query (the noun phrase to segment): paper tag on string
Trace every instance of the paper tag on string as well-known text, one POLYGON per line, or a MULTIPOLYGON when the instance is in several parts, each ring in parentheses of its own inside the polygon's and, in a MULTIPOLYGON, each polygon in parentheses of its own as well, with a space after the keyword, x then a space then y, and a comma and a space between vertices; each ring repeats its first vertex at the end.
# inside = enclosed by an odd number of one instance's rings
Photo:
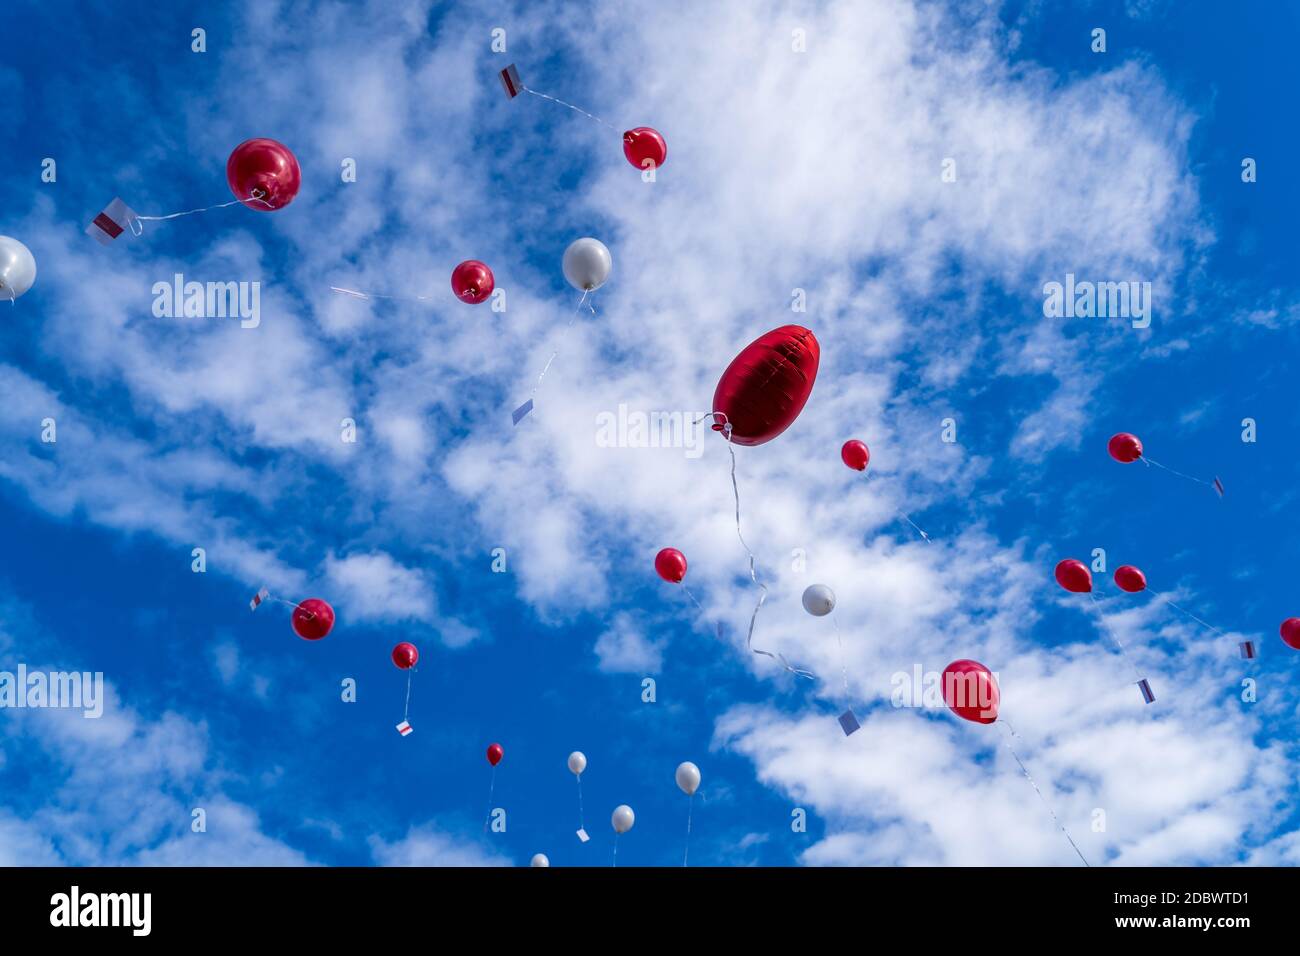
POLYGON ((1214 489, 1221 499, 1224 497, 1225 489, 1220 479, 1216 476, 1214 479, 1213 484, 1214 489))
POLYGON ((590 838, 585 829, 580 828, 575 832, 581 842, 584 843, 588 842, 590 838))
POLYGON ((1146 704, 1152 703, 1155 699, 1148 680, 1144 678, 1138 682, 1138 686, 1146 704))
POLYGON ((250 610, 254 610, 269 597, 269 591, 265 586, 256 593, 250 601, 250 610))
POLYGON ((1256 658, 1256 649, 1253 641, 1247 641, 1239 644, 1239 648, 1242 659, 1250 660, 1256 658))
POLYGON ((413 728, 408 721, 405 720, 396 725, 396 729, 399 734, 404 737, 409 735, 413 732, 413 728))
POLYGON ((512 64, 500 71, 499 75, 508 97, 512 99, 522 92, 524 88, 515 65, 512 64))
POLYGON ((531 412, 534 406, 533 400, 531 398, 517 408, 512 412, 513 424, 517 426, 521 420, 531 412))
POLYGON ((86 228, 85 233, 95 239, 102 245, 106 246, 110 244, 129 228, 130 221, 137 216, 121 199, 115 197, 101 213, 97 215, 90 225, 86 228))
POLYGON ((838 721, 845 735, 850 736, 860 728, 860 724, 851 709, 848 709, 838 717, 838 721))

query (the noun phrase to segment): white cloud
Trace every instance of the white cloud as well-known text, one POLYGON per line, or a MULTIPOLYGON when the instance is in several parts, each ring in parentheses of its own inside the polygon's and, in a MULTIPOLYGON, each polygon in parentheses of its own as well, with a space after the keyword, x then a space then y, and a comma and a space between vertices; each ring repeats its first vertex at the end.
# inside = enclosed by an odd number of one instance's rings
POLYGON ((599 661, 599 669, 607 673, 630 673, 649 674, 658 673, 662 666, 664 648, 667 641, 648 638, 630 614, 620 613, 615 616, 610 626, 597 638, 594 649, 599 661))
POLYGON ((399 840, 388 842, 377 836, 372 836, 369 841, 376 864, 386 866, 413 866, 454 867, 477 866, 508 866, 511 862, 500 854, 442 831, 433 824, 423 824, 411 828, 405 836, 399 840))

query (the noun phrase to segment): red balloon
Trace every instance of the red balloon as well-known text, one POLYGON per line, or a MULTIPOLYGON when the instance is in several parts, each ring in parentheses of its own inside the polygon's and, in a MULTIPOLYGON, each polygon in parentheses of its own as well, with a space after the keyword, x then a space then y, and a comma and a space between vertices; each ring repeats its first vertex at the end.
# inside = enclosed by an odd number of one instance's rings
POLYGON ((656 169, 664 164, 667 150, 666 143, 661 134, 649 127, 638 127, 623 133, 623 148, 627 160, 638 169, 656 169))
POLYGON ((866 470, 870 457, 869 449, 866 444, 859 440, 854 439, 845 442, 841 450, 841 457, 846 466, 861 471, 866 470))
POLYGON ((1058 563, 1055 570, 1055 576, 1058 583, 1066 590, 1076 593, 1089 593, 1092 589, 1092 579, 1088 568, 1080 561, 1076 559, 1065 559, 1058 563))
POLYGON ((415 645, 409 642, 401 642, 394 647, 391 653, 394 664, 400 669, 410 669, 418 662, 419 652, 415 645))
POLYGON ((655 569, 659 576, 670 583, 679 583, 683 580, 687 570, 687 560, 682 552, 673 548, 664 548, 655 556, 655 569))
POLYGON ((1115 460, 1124 463, 1131 463, 1142 457, 1143 447, 1139 438, 1131 433, 1118 433, 1109 440, 1108 451, 1115 460))
POLYGON ((1280 630, 1282 640, 1290 647, 1294 649, 1300 650, 1300 618, 1293 617, 1286 620, 1282 623, 1280 630))
POLYGON ((1117 568, 1114 574, 1115 583, 1123 590, 1130 593, 1137 593, 1146 589, 1147 583, 1145 576, 1141 570, 1134 566, 1125 565, 1117 568))
POLYGON ((494 277, 490 268, 483 262, 476 260, 466 260, 457 266, 451 275, 451 286, 456 296, 466 303, 475 304, 485 301, 491 294, 494 288, 494 277))
POLYGON ((806 404, 816 377, 820 355, 819 346, 811 330, 791 324, 771 331, 746 346, 729 365, 718 383, 711 408, 715 414, 714 431, 723 431, 726 424, 731 425, 731 440, 740 445, 757 446, 775 438, 790 426, 806 404))
POLYGON ((986 724, 996 721, 1000 704, 1000 690, 991 672, 978 661, 963 659, 952 662, 944 669, 942 681, 944 701, 954 713, 966 720, 986 724))
POLYGON ((494 767, 500 762, 503 757, 504 753, 502 746, 497 743, 493 743, 487 749, 487 758, 490 764, 494 767))
POLYGON ((301 171, 295 156, 286 146, 272 139, 258 138, 245 141, 235 148, 227 162, 227 177, 229 186, 235 196, 251 208, 263 211, 272 211, 288 205, 297 196, 301 183, 301 171))
POLYGON ((301 602, 295 607, 291 619, 292 628, 302 638, 308 640, 319 640, 326 636, 332 629, 335 619, 334 609, 325 601, 317 598, 310 598, 301 602))

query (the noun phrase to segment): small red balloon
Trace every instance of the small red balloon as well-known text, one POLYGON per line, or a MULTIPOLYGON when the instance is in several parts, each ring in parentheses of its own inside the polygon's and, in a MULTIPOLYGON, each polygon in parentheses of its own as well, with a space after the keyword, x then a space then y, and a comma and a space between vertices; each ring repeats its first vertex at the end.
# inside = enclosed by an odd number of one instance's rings
POLYGON ((500 762, 503 757, 504 753, 502 746, 497 743, 493 743, 487 749, 486 755, 490 764, 494 767, 500 762))
POLYGON ((687 570, 687 560, 682 552, 673 548, 664 548, 657 554, 654 562, 656 571, 662 579, 671 583, 679 583, 683 580, 687 570))
POLYGON ((1146 589, 1147 583, 1145 576, 1141 570, 1134 566, 1125 565, 1117 568, 1114 574, 1115 583, 1123 590, 1130 593, 1137 593, 1146 589))
POLYGON ((1065 559, 1058 563, 1055 570, 1055 576, 1058 583, 1066 590, 1076 593, 1088 593, 1092 591, 1092 579, 1088 568, 1080 561, 1076 559, 1065 559))
POLYGON ((457 266, 451 275, 451 286, 456 296, 466 303, 475 304, 485 301, 494 290, 494 277, 490 268, 483 262, 476 260, 466 260, 457 266))
POLYGON ((667 150, 666 143, 661 134, 649 127, 638 127, 623 133, 623 148, 627 160, 638 169, 656 169, 664 164, 667 150))
POLYGON ((300 602, 294 609, 291 620, 292 627, 301 638, 314 641, 324 638, 332 629, 335 619, 335 614, 332 608, 325 600, 312 598, 300 602))
POLYGON ((978 661, 964 659, 951 662, 943 671, 942 685, 945 704, 960 717, 970 721, 986 724, 996 722, 1000 703, 1000 690, 991 672, 978 661))
POLYGON ((263 211, 273 211, 291 203, 298 193, 301 183, 301 172, 294 154, 283 144, 269 138, 258 138, 245 141, 235 148, 228 160, 227 167, 228 184, 235 197, 251 208, 263 211))
POLYGON ((1294 617, 1286 620, 1281 624, 1280 632, 1282 640, 1290 647, 1294 649, 1300 650, 1300 618, 1294 617))
POLYGON ((854 439, 845 442, 841 450, 841 457, 845 465, 859 471, 865 470, 869 464, 870 454, 867 445, 862 441, 854 439))
POLYGON ((1141 458, 1143 453, 1143 447, 1139 438, 1131 433, 1118 433, 1109 440, 1108 451, 1115 460, 1124 463, 1131 463, 1141 458))
POLYGON ((415 645, 409 642, 401 642, 394 647, 391 653, 394 664, 400 669, 410 669, 418 662, 419 652, 415 645))
POLYGON ((715 416, 714 431, 725 432, 726 425, 731 425, 731 442, 747 446, 760 445, 777 437, 790 426, 805 406, 813 387, 820 359, 820 349, 813 332, 800 326, 790 325, 768 332, 745 347, 727 367, 716 388, 712 405, 715 416))

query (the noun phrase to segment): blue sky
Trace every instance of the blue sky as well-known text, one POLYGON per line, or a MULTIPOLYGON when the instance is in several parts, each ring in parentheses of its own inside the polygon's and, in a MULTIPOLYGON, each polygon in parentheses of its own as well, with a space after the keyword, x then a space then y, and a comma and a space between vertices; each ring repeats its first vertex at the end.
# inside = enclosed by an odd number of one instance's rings
POLYGON ((688 805, 672 774, 683 759, 701 766, 690 857, 696 865, 1073 864, 1075 857, 990 729, 890 705, 891 676, 974 656, 996 671, 1027 762, 1093 864, 1296 864, 1294 656, 1276 637, 1280 620, 1300 614, 1291 573, 1300 556, 1286 521, 1295 493, 1293 362, 1300 326, 1294 273, 1295 131, 1278 106, 1300 78, 1288 47, 1297 15, 1278 6, 1161 2, 920 5, 896 1, 865 12, 857 3, 718 4, 683 34, 675 4, 364 4, 141 5, 17 4, 0 84, 10 114, 0 133, 0 233, 24 240, 38 260, 38 282, 0 322, 0 510, 0 666, 103 671, 113 696, 102 720, 58 710, 0 712, 0 861, 7 863, 523 864, 540 851, 555 865, 609 864, 615 805, 637 811, 619 865, 679 863, 688 805), (822 345, 822 368, 806 411, 773 443, 737 450, 747 536, 771 593, 755 638, 826 678, 798 684, 743 648, 754 595, 733 528, 726 448, 600 448, 595 424, 602 411, 706 411, 718 376, 741 346, 789 321, 812 327, 822 345), (303 165, 303 191, 290 207, 266 216, 236 207, 165 223, 101 249, 81 231, 113 195, 151 216, 226 201, 225 157, 253 135, 285 141, 303 165), (1097 574, 1107 619, 1152 681, 1158 701, 1145 708, 1095 616, 1051 581, 1055 561, 1101 549, 1228 636, 1209 635, 1154 598, 1130 599, 1097 574), (1044 319, 1041 288, 1065 276, 1154 283, 1152 328, 1096 319, 1044 319), (262 282, 262 324, 153 318, 151 285, 180 271, 193 280, 262 282), (494 73, 514 61, 525 82, 624 126, 654 125, 670 146, 656 182, 644 184, 600 126, 531 96, 507 102, 494 73), (581 235, 601 237, 614 254, 611 281, 563 338, 576 297, 559 272, 563 248, 581 235), (798 604, 810 583, 833 586, 860 733, 843 738, 834 632, 798 604), (339 623, 323 642, 299 641, 282 606, 246 609, 261 583, 281 595, 330 599, 339 623), (453 301, 447 276, 466 257, 488 261, 509 302, 503 314, 453 301), (1107 437, 1136 431, 1154 460, 1226 484, 1228 496, 1105 455, 1107 437), (399 639, 419 645, 408 739, 394 733, 406 684, 387 656, 399 639), (681 547, 703 614, 652 572, 655 551, 681 547), (490 741, 504 744, 493 803, 507 810, 506 833, 484 834, 490 741), (536 412, 516 431, 508 415, 558 345, 536 412), (366 302, 330 295, 330 285, 438 297, 433 304, 366 302), (866 483, 839 464, 839 443, 856 436, 873 449, 866 483), (587 845, 576 841, 577 798, 565 757, 583 750, 587 845), (902 508, 937 540, 926 546, 893 516, 902 508), (190 833, 191 808, 208 810, 208 833, 190 833), (191 573, 191 547, 207 548, 208 572, 191 573), (1241 158, 1258 160, 1259 182, 1241 183, 1241 158), (58 420, 58 443, 39 442, 44 417, 58 420), (342 418, 358 421, 357 444, 339 441, 342 418), (1236 641, 1258 643, 1259 661, 1239 661, 1236 641), (206 29, 208 53, 189 52, 192 28, 206 29), (40 182, 43 158, 57 159, 57 183, 40 182), (791 314, 793 288, 807 290, 808 312, 791 314), (357 703, 339 700, 344 677, 358 681, 357 703), (493 28, 506 29, 507 54, 491 52, 493 28), (807 833, 791 832, 792 809, 807 811, 807 833))

